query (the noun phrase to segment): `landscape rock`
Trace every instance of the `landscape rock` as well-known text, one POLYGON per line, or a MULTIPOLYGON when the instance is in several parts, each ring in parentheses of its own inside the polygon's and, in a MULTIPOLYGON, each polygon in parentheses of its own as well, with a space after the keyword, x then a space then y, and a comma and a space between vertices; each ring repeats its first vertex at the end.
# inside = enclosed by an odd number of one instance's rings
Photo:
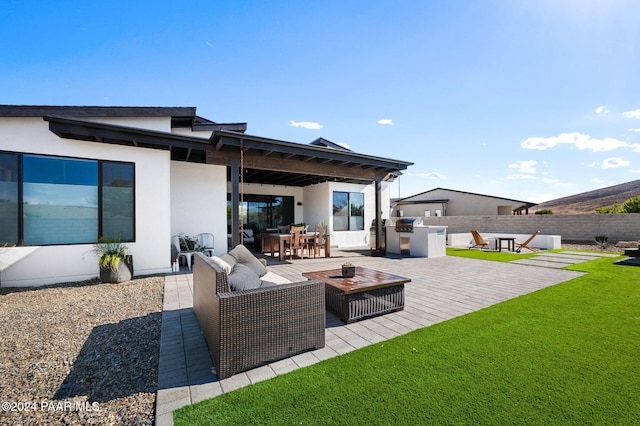
POLYGON ((0 400, 5 404, 0 415, 0 424, 41 425, 75 424, 102 425, 107 424, 150 425, 154 423, 164 277, 158 276, 134 279, 120 284, 98 284, 94 281, 28 289, 0 289, 0 400))

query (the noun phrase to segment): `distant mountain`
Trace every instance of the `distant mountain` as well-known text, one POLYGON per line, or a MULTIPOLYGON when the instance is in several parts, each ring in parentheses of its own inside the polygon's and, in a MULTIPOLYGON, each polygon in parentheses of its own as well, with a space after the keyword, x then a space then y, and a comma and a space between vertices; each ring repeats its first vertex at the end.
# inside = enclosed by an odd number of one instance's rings
POLYGON ((640 195, 640 180, 636 180, 629 182, 583 193, 549 201, 539 204, 530 210, 530 213, 544 209, 551 209, 554 214, 578 214, 595 213, 595 209, 599 207, 603 207, 612 205, 616 203, 621 204, 628 199, 636 197, 640 195))

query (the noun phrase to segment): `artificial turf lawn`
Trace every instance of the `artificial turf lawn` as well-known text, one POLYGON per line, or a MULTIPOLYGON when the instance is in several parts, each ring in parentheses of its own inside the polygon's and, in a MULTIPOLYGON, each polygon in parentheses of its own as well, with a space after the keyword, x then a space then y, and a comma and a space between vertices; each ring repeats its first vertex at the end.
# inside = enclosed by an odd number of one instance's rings
POLYGON ((614 259, 604 258, 572 266, 568 269, 589 272, 585 276, 377 344, 178 410, 174 413, 175 425, 208 424, 433 424, 640 424, 640 267, 613 265, 614 259))

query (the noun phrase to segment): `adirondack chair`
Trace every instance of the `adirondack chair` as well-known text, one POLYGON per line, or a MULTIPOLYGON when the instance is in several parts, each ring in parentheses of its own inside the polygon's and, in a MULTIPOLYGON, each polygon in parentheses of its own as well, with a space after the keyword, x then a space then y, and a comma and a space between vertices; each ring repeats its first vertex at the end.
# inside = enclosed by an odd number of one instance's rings
POLYGON ((469 249, 474 248, 483 248, 485 247, 489 249, 491 248, 490 244, 481 236, 477 230, 471 230, 471 233, 474 239, 474 241, 475 245, 469 247, 469 249))
POLYGON ((518 247, 516 250, 517 254, 521 252, 522 248, 526 248, 530 250, 535 252, 539 249, 532 247, 531 248, 528 244, 541 232, 538 230, 528 238, 525 242, 521 243, 520 243, 516 241, 515 243, 518 247))

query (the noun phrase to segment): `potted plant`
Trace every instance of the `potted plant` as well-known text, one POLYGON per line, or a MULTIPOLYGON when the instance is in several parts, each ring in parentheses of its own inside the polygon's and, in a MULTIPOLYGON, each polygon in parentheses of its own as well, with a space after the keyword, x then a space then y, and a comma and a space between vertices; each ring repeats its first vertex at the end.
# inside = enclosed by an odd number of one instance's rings
POLYGON ((196 237, 188 236, 183 233, 179 234, 181 249, 183 249, 186 251, 196 251, 197 249, 197 239, 196 237))
POLYGON ((302 223, 294 224, 293 226, 299 227, 303 227, 304 228, 304 232, 306 233, 308 229, 308 224, 303 222, 302 223))
POLYGON ((95 245, 94 252, 98 257, 98 261, 100 270, 100 280, 104 283, 118 283, 130 280, 133 275, 133 265, 132 256, 128 254, 128 247, 118 240, 109 241, 103 240, 95 245))
POLYGON ((352 263, 348 262, 347 262, 342 265, 342 276, 346 278, 350 278, 355 276, 355 267, 352 263))

